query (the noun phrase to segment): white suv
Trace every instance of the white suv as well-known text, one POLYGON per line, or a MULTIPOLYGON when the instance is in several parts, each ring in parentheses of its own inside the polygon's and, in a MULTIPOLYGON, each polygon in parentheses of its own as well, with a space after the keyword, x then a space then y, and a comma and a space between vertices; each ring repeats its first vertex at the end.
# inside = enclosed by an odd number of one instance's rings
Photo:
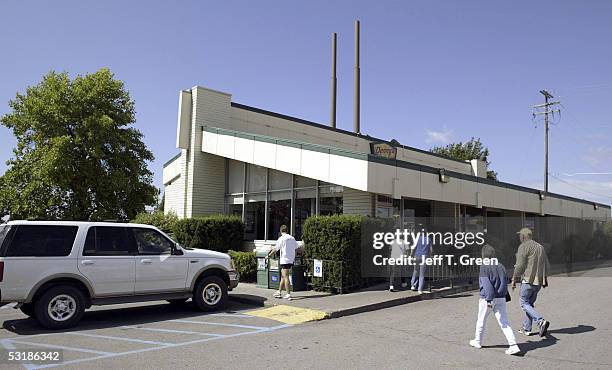
POLYGON ((117 223, 50 221, 12 221, 0 226, 0 303, 5 304, 13 301, 27 315, 36 318, 45 328, 58 329, 75 326, 82 317, 85 309, 97 305, 158 300, 166 300, 174 304, 181 304, 191 297, 199 309, 208 311, 221 308, 227 301, 228 291, 238 286, 238 277, 231 259, 227 254, 207 250, 182 248, 167 235, 156 228, 149 225, 117 223))

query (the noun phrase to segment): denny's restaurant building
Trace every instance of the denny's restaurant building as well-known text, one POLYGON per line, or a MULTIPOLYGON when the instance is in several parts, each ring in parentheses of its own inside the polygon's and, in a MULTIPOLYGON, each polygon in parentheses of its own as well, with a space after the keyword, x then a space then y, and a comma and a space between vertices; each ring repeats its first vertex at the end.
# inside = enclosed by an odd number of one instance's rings
POLYGON ((212 214, 229 214, 241 216, 246 224, 245 240, 252 241, 256 246, 277 239, 280 224, 288 225, 293 235, 300 241, 305 220, 313 215, 356 214, 387 218, 399 213, 403 226, 410 227, 418 217, 443 220, 456 230, 485 230, 496 233, 501 237, 516 237, 514 233, 522 226, 531 226, 540 237, 563 238, 568 234, 592 233, 596 225, 611 218, 610 206, 599 203, 486 179, 486 163, 479 161, 458 161, 402 145, 233 102, 230 94, 197 86, 180 92, 176 147, 181 151, 164 165, 165 212, 174 211, 180 218, 212 214), (546 224, 555 224, 555 231, 546 230, 546 224))

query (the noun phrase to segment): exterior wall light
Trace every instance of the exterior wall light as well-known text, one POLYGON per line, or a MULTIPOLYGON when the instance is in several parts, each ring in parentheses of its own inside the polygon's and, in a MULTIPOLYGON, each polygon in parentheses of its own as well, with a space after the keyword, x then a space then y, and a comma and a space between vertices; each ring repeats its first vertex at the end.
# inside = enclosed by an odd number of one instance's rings
POLYGON ((443 169, 439 169, 439 181, 442 183, 448 183, 450 179, 448 175, 445 174, 445 169, 441 168, 443 169))

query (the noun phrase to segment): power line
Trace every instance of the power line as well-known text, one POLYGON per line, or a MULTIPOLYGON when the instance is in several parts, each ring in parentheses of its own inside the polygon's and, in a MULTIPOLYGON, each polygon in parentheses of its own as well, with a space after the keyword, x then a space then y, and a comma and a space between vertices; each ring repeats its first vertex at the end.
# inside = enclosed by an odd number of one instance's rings
POLYGON ((556 176, 552 173, 549 175, 551 176, 559 181, 577 189, 583 192, 602 197, 612 200, 612 197, 608 195, 605 195, 586 190, 582 188, 564 180, 556 176))
POLYGON ((612 175, 612 172, 579 172, 575 173, 560 173, 560 175, 571 177, 575 176, 584 175, 612 175))

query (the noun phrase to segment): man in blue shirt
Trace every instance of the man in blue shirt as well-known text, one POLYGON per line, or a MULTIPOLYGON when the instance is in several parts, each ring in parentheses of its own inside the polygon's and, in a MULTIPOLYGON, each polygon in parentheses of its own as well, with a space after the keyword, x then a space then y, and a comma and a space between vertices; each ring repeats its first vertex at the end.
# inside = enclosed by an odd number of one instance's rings
POLYGON ((426 234, 426 231, 422 227, 422 225, 418 225, 422 233, 412 248, 412 253, 413 257, 416 257, 416 263, 414 264, 411 282, 411 290, 417 290, 417 277, 418 279, 418 293, 422 294, 424 286, 425 272, 427 267, 423 260, 433 254, 432 246, 430 241, 426 234))

